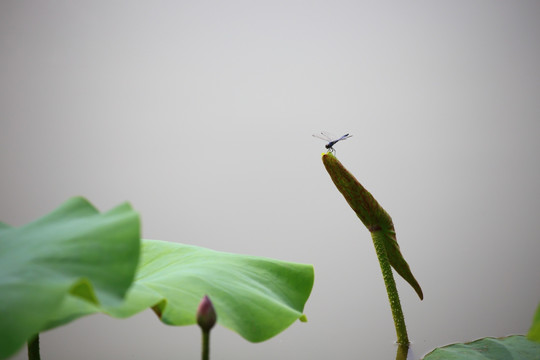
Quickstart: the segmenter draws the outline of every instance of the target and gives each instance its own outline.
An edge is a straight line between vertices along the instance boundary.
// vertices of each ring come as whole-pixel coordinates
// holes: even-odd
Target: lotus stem
[[[409,344],[405,345],[401,344],[398,344],[398,346],[396,354],[396,360],[407,360],[408,352],[409,348]]]
[[[39,338],[39,334],[36,334],[34,337],[29,340],[27,344],[28,354],[28,359],[31,360],[40,360],[40,355]]]
[[[373,231],[371,234],[376,252],[383,276],[383,278],[387,292],[389,301],[396,330],[398,344],[403,345],[408,345],[409,341],[402,309],[396,285],[384,243],[384,238],[385,234],[381,231]]]
[[[209,352],[210,334],[210,330],[207,331],[203,330],[202,331],[202,360],[209,360]]]

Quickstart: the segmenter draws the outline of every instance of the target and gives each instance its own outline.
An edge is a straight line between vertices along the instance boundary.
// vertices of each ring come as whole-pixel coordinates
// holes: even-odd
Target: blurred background
[[[254,345],[220,326],[212,333],[212,359],[294,359],[363,358],[386,359],[395,357],[395,332],[387,297],[370,235],[334,187],[319,158],[325,143],[311,135],[322,130],[354,137],[336,145],[337,156],[393,217],[401,249],[426,296],[422,302],[403,279],[396,279],[412,344],[409,359],[418,359],[437,346],[484,337],[527,333],[540,297],[539,265],[540,243],[540,143],[540,3],[536,1],[499,2],[365,1],[0,1],[0,220],[18,227],[51,211],[71,196],[84,195],[103,212],[127,200],[142,214],[143,237],[191,244],[219,250],[314,264],[315,286],[305,309],[309,323],[298,323],[269,341]],[[40,335],[43,359],[199,359],[199,328],[163,326],[149,309],[125,321],[96,314]],[[26,349],[12,359],[26,359]]]

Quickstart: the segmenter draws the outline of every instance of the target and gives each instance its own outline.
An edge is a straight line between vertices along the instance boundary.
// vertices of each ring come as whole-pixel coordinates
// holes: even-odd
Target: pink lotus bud
[[[215,324],[217,319],[217,315],[214,308],[212,303],[206,294],[201,301],[198,307],[197,314],[197,322],[199,326],[200,326],[202,330],[207,332],[211,330],[211,329]]]

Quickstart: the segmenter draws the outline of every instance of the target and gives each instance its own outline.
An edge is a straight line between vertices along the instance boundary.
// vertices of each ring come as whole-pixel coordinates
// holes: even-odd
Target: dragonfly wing
[[[322,135],[327,137],[328,139],[328,141],[333,141],[338,139],[340,137],[335,135],[335,134],[324,131],[321,131],[321,133]]]
[[[333,139],[329,137],[322,132],[319,134],[315,134],[311,135],[313,136],[326,141],[329,142],[333,140]]]

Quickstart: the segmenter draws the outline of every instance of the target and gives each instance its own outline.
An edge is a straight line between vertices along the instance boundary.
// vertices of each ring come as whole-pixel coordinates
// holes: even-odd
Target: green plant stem
[[[202,331],[202,360],[209,360],[209,350],[210,334],[210,330],[207,331],[203,330]]]
[[[391,267],[385,247],[384,242],[384,230],[376,230],[371,232],[372,237],[377,256],[379,261],[390,304],[392,313],[397,335],[397,342],[401,345],[407,345],[409,342],[402,309]]]
[[[398,347],[396,355],[396,360],[407,360],[409,345],[404,345],[398,344]]]
[[[39,338],[39,334],[38,334],[33,337],[33,338],[29,340],[27,344],[28,354],[28,359],[31,360],[40,360]]]

